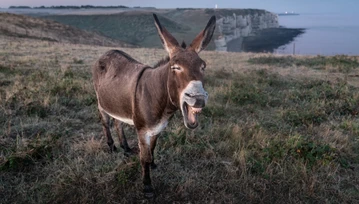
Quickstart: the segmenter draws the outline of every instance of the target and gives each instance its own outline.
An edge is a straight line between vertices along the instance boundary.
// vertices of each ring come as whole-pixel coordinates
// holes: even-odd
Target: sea
[[[327,56],[338,55],[355,55],[359,56],[359,13],[355,14],[343,13],[320,14],[308,13],[307,14],[293,15],[279,16],[279,24],[284,27],[291,28],[304,28],[306,32],[298,36],[291,42],[278,48],[273,52],[284,54],[315,55],[323,55]]]

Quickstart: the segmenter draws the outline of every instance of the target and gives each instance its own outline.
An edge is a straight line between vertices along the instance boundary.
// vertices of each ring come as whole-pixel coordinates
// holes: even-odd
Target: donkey
[[[123,131],[122,123],[126,123],[134,126],[138,136],[138,144],[140,152],[140,160],[142,168],[142,176],[144,187],[144,195],[149,198],[154,196],[150,175],[150,168],[156,168],[154,161],[154,151],[156,144],[157,136],[166,126],[169,120],[176,110],[180,109],[184,119],[184,125],[191,130],[198,126],[198,115],[206,104],[208,97],[208,93],[204,90],[203,85],[204,71],[206,67],[205,63],[197,54],[209,44],[215,30],[216,18],[212,16],[204,30],[199,33],[187,49],[184,43],[180,46],[176,39],[161,25],[156,15],[153,14],[157,30],[163,45],[169,56],[166,60],[162,60],[158,65],[153,68],[137,61],[124,52],[117,50],[112,50],[107,52],[97,61],[93,67],[93,83],[97,98],[100,115],[104,133],[111,152],[117,150],[110,133],[110,117],[115,119],[116,130],[119,136],[120,146],[124,149],[125,153],[132,153],[130,149]]]

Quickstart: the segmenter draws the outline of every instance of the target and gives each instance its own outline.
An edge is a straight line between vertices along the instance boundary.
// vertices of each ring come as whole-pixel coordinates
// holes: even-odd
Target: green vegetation
[[[351,71],[353,69],[359,68],[359,63],[357,59],[358,58],[342,55],[338,55],[333,57],[318,56],[310,58],[297,58],[289,56],[290,57],[276,57],[272,56],[260,57],[253,58],[249,60],[250,63],[255,64],[268,65],[272,65],[284,67],[299,66],[303,66],[312,68],[317,69],[326,69],[326,67],[333,67],[338,69],[338,71],[347,72]]]
[[[337,165],[348,167],[347,155],[334,144],[330,135],[323,135],[317,131],[325,126],[333,131],[341,129],[339,125],[344,118],[350,118],[355,119],[359,112],[358,106],[359,102],[358,89],[349,86],[343,82],[334,83],[320,80],[289,80],[276,74],[269,73],[263,69],[248,74],[234,77],[237,82],[233,83],[228,92],[223,98],[232,108],[224,115],[230,114],[237,124],[237,118],[244,114],[248,114],[248,119],[252,120],[253,126],[247,133],[239,131],[240,136],[234,135],[244,147],[236,151],[245,151],[248,155],[244,158],[237,158],[238,163],[243,159],[247,160],[245,164],[250,172],[268,176],[266,171],[275,163],[281,166],[300,163],[310,171],[314,168],[323,167],[327,165]],[[356,149],[346,149],[345,151],[359,153]],[[351,139],[356,139],[358,135],[354,134]],[[350,135],[343,135],[346,141]],[[258,134],[262,137],[257,140]],[[352,155],[355,161],[357,156]],[[241,114],[236,117],[236,113]]]
[[[210,94],[209,102],[200,117],[200,125],[194,132],[185,128],[181,114],[177,112],[159,138],[155,156],[158,168],[151,173],[157,197],[155,202],[164,203],[178,202],[269,203],[354,203],[359,201],[358,179],[359,157],[359,85],[357,81],[357,57],[336,56],[332,57],[307,57],[279,56],[260,54],[203,52],[201,54],[207,65],[205,83],[206,89]],[[74,203],[143,202],[140,164],[137,156],[126,158],[121,151],[110,155],[98,116],[95,94],[93,90],[90,67],[99,56],[112,48],[42,42],[31,40],[1,38],[0,46],[4,48],[0,52],[0,192],[2,203],[64,203],[70,200]],[[166,54],[163,50],[122,48],[138,60],[151,65]],[[137,147],[136,132],[129,126],[124,127],[131,147]],[[118,139],[114,133],[115,144],[119,146]]]

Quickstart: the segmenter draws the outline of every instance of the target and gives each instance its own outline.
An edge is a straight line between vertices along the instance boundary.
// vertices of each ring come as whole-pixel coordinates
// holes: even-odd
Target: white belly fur
[[[115,115],[111,114],[103,109],[100,104],[98,104],[98,108],[103,111],[105,112],[110,116],[122,122],[126,123],[130,125],[134,125],[134,123],[132,119],[120,117]],[[96,95],[99,102],[99,99],[97,91],[96,90]]]
[[[134,125],[134,124],[133,120],[128,118],[124,118],[117,116],[111,114],[107,112],[107,114],[116,119],[121,121],[122,122],[132,125]]]
[[[168,119],[162,119],[160,123],[146,131],[145,136],[146,144],[149,145],[150,145],[151,139],[151,137],[156,135],[160,133],[167,125],[168,123]],[[130,125],[134,125],[134,123],[132,119],[120,117],[106,112],[108,115],[114,118]]]

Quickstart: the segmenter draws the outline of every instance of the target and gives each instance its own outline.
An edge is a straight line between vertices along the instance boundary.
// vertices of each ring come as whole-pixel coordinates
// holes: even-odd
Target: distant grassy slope
[[[58,15],[46,16],[42,18],[51,19],[66,24],[78,27],[79,28],[99,32],[114,39],[118,39],[134,44],[145,47],[160,47],[161,45],[153,19],[152,13],[148,12],[135,11],[131,12],[126,12],[108,15]],[[183,25],[163,16],[158,15],[162,25],[166,27],[171,33],[175,33],[182,34],[187,32],[192,29],[185,25]],[[145,40],[149,38],[152,40]]]
[[[123,42],[119,40],[109,38],[96,33],[87,31],[74,27],[67,25],[62,24],[49,20],[42,19],[26,16],[7,13],[0,13],[0,35],[26,38],[39,39],[50,41],[68,43],[83,44],[96,45],[113,46],[130,47],[134,47],[128,43]]]
[[[107,36],[144,47],[161,47],[161,43],[157,35],[153,20],[152,13],[157,13],[162,24],[180,41],[184,40],[188,45],[195,37],[206,25],[211,16],[215,15],[219,16],[226,13],[213,13],[211,9],[167,9],[165,10],[137,11],[131,11],[107,15],[102,14],[86,15],[60,15],[40,16],[43,18],[51,19],[56,21],[83,29],[99,32]],[[213,50],[215,47],[212,41],[208,48]]]

